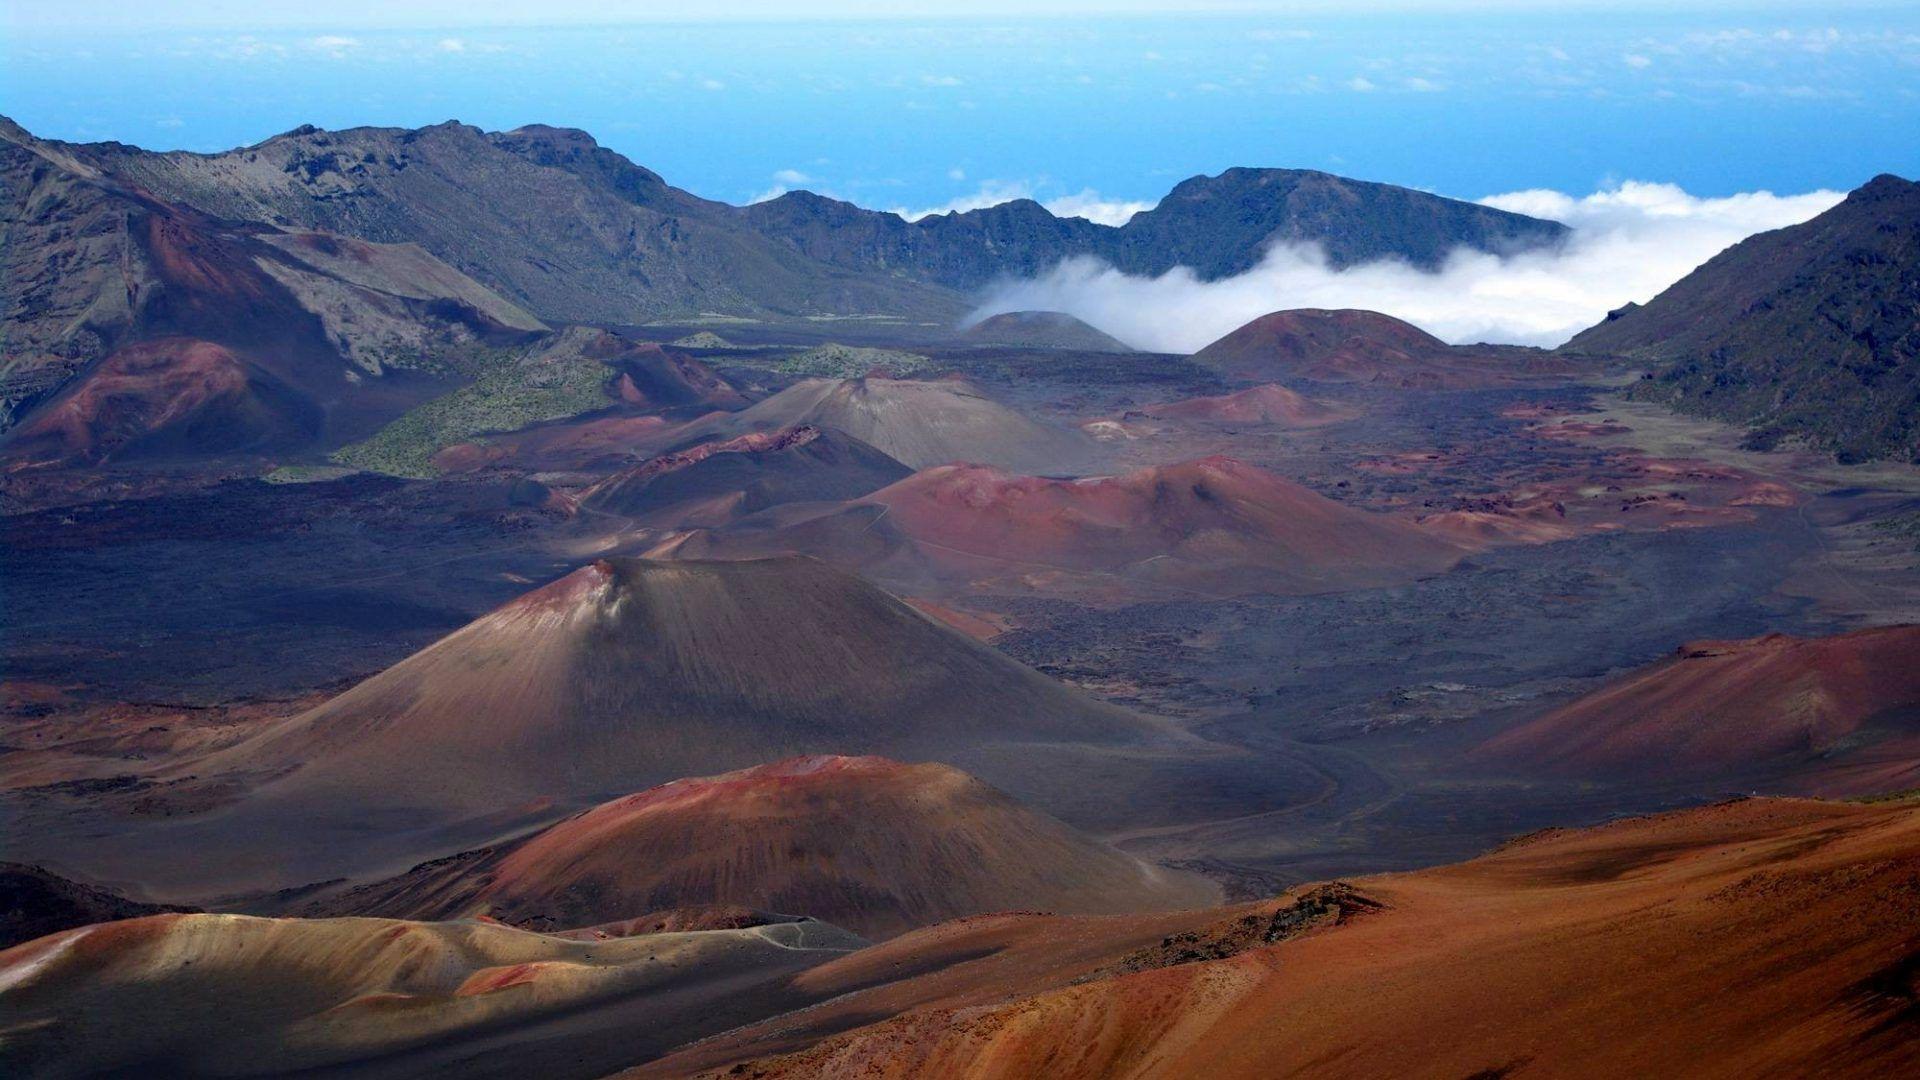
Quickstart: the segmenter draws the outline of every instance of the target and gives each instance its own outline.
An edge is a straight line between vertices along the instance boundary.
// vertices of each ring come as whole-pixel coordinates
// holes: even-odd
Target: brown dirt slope
[[[1350,887],[1378,907],[1316,920],[1305,932],[1183,963],[1178,952],[1121,974],[1085,979],[1088,952],[1122,948],[1112,922],[1031,920],[1022,932],[1001,925],[991,954],[867,990],[859,982],[880,960],[913,972],[912,950],[951,956],[940,936],[966,932],[966,924],[918,934],[816,968],[797,979],[823,995],[842,985],[856,992],[793,1016],[738,1030],[631,1074],[749,1077],[1211,1077],[1536,1076],[1545,1077],[1814,1075],[1864,1078],[1907,1074],[1920,1067],[1915,1011],[1920,967],[1920,808],[1750,799],[1589,829],[1548,832],[1460,866],[1355,880]]]

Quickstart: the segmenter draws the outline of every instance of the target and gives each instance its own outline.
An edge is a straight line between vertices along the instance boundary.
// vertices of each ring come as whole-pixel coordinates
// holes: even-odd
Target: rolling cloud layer
[[[1504,257],[1462,248],[1437,271],[1423,271],[1394,260],[1335,270],[1316,246],[1277,245],[1254,270],[1229,278],[1204,283],[1183,267],[1154,278],[1125,275],[1093,259],[1069,260],[1036,279],[1005,283],[991,290],[973,318],[1019,309],[1064,310],[1139,348],[1189,353],[1266,312],[1292,308],[1364,308],[1403,318],[1449,341],[1557,345],[1625,303],[1646,301],[1728,246],[1754,233],[1803,222],[1839,202],[1845,193],[1827,190],[1784,196],[1762,191],[1719,198],[1694,197],[1675,185],[1631,181],[1582,197],[1546,190],[1517,191],[1480,200],[1487,205],[1561,221],[1576,229],[1572,240],[1560,249]]]

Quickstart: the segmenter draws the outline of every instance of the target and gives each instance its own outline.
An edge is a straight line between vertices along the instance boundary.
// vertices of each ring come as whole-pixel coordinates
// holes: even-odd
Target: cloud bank
[[[1127,276],[1093,259],[1069,260],[1036,279],[1006,283],[992,290],[973,319],[1013,310],[1046,309],[1068,312],[1139,348],[1189,353],[1266,312],[1292,308],[1364,308],[1397,316],[1453,343],[1480,341],[1555,346],[1625,303],[1646,301],[1728,246],[1754,233],[1802,222],[1840,202],[1845,193],[1823,190],[1785,197],[1763,191],[1718,198],[1698,198],[1671,184],[1630,181],[1581,197],[1548,190],[1516,191],[1479,200],[1486,205],[1564,222],[1576,230],[1564,248],[1503,257],[1468,249],[1456,250],[1438,271],[1423,271],[1394,260],[1334,270],[1316,246],[1276,245],[1256,268],[1231,278],[1204,283],[1183,267],[1158,277]]]

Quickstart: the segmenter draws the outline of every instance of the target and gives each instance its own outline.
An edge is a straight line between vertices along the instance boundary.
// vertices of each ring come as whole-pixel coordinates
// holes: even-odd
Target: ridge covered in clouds
[[[1845,193],[1823,189],[1792,196],[1760,191],[1715,198],[1693,196],[1674,184],[1628,181],[1583,197],[1536,188],[1479,199],[1490,207],[1561,221],[1576,230],[1561,247],[1504,256],[1462,248],[1431,273],[1393,259],[1337,269],[1315,245],[1276,245],[1252,271],[1207,282],[1183,266],[1156,277],[1130,276],[1089,257],[1067,260],[1039,277],[997,285],[971,317],[977,319],[1008,311],[1038,309],[1065,311],[1144,349],[1190,353],[1263,313],[1290,308],[1362,308],[1403,318],[1449,341],[1557,345],[1627,302],[1645,302],[1720,251],[1754,233],[1800,223],[1839,203]]]

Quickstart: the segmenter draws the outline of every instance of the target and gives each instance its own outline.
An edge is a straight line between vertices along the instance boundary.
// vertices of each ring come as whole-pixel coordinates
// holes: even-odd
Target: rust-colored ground
[[[784,1019],[729,1033],[640,1071],[656,1077],[714,1069],[714,1075],[758,1077],[1047,1077],[1714,1076],[1899,1076],[1920,1066],[1916,976],[1920,971],[1920,810],[1910,804],[1870,806],[1794,800],[1749,800],[1582,830],[1541,834],[1464,865],[1355,880],[1355,890],[1384,909],[1321,923],[1303,935],[1213,959],[1076,982],[1101,950],[1120,956],[1152,933],[1147,922],[1014,918],[966,923],[905,938],[808,971],[800,982],[896,980]],[[976,956],[918,976],[919,955],[959,953],[955,939],[970,939]],[[841,1026],[858,1029],[818,1041]]]

